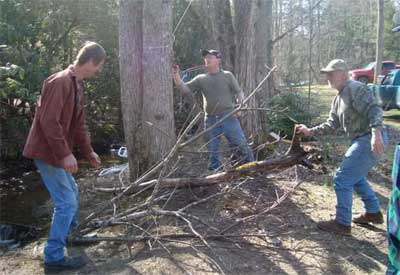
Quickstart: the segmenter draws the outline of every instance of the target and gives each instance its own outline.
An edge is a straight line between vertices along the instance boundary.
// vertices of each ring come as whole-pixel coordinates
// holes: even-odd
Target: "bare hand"
[[[240,119],[242,115],[240,111],[239,111],[232,116],[232,117],[238,119]]]
[[[172,66],[173,79],[174,78],[176,78],[178,74],[179,76],[180,72],[180,68],[179,65],[176,64]]]
[[[61,160],[61,167],[67,171],[71,173],[76,173],[78,170],[78,164],[76,159],[72,153]]]
[[[101,164],[101,160],[99,156],[96,154],[98,153],[92,152],[89,156],[88,158],[91,166],[95,168],[99,167]]]
[[[380,131],[378,130],[372,132],[371,141],[371,149],[374,154],[378,156],[382,154],[383,153],[385,148],[384,147],[383,139]]]
[[[181,81],[180,73],[180,69],[179,65],[176,64],[172,66],[172,74],[173,74],[172,76],[176,85],[179,85]]]
[[[313,134],[312,130],[305,125],[303,124],[298,124],[295,129],[297,134],[301,134],[305,136],[305,137],[309,137],[313,135]]]

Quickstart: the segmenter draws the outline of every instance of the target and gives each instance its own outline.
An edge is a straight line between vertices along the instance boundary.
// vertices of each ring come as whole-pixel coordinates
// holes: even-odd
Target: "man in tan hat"
[[[387,141],[386,134],[383,128],[383,112],[372,92],[362,83],[349,79],[348,68],[344,60],[334,59],[325,68],[321,69],[321,73],[325,74],[330,87],[339,91],[332,103],[329,117],[326,122],[311,128],[304,125],[297,126],[297,132],[307,136],[329,134],[341,129],[351,140],[351,145],[348,149],[340,166],[337,170],[333,180],[337,199],[336,212],[336,218],[332,220],[319,222],[317,225],[319,229],[344,235],[351,235],[352,207],[352,201],[353,191],[360,195],[365,207],[365,213],[353,219],[353,222],[360,224],[377,223],[384,223],[378,198],[367,180],[367,174],[378,161]]]

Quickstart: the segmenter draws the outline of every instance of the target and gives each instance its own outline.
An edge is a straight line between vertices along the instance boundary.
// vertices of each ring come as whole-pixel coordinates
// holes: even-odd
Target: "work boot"
[[[317,223],[317,227],[322,230],[324,231],[331,232],[347,236],[351,236],[351,226],[349,226],[337,223],[336,220],[330,220],[328,221],[322,221]]]
[[[367,223],[381,224],[384,222],[384,218],[383,217],[382,212],[378,211],[380,212],[374,213],[369,213],[367,212],[357,217],[353,218],[353,222],[359,224],[369,224]]]
[[[78,269],[86,265],[86,261],[81,257],[80,256],[76,257],[64,257],[64,259],[58,261],[46,263],[44,265],[45,269],[45,273],[52,273],[61,271],[66,270],[71,270]]]

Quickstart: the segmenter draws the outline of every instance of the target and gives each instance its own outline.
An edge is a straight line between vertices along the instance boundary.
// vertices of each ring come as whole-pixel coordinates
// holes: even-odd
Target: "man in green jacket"
[[[383,216],[378,198],[367,180],[367,173],[377,164],[387,142],[386,134],[383,128],[383,112],[372,92],[362,83],[349,79],[348,68],[345,62],[340,59],[334,59],[325,68],[321,69],[321,73],[325,74],[331,88],[337,89],[338,93],[333,100],[329,116],[326,122],[312,128],[302,125],[297,126],[297,132],[307,136],[330,134],[341,128],[351,140],[351,145],[348,149],[340,166],[337,170],[333,180],[337,199],[336,212],[336,218],[332,220],[319,222],[317,225],[319,229],[344,235],[351,235],[353,190],[360,195],[365,207],[365,213],[353,219],[353,222],[361,224],[374,223],[383,223]]]

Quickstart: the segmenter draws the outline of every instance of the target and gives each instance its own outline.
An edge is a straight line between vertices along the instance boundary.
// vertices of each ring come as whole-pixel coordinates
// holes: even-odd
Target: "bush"
[[[309,110],[308,105],[307,99],[302,96],[298,93],[294,92],[289,92],[277,95],[271,100],[270,105],[273,109],[267,113],[267,121],[269,130],[278,133],[282,136],[292,137],[294,125],[298,123],[308,124],[311,119],[311,114]]]

